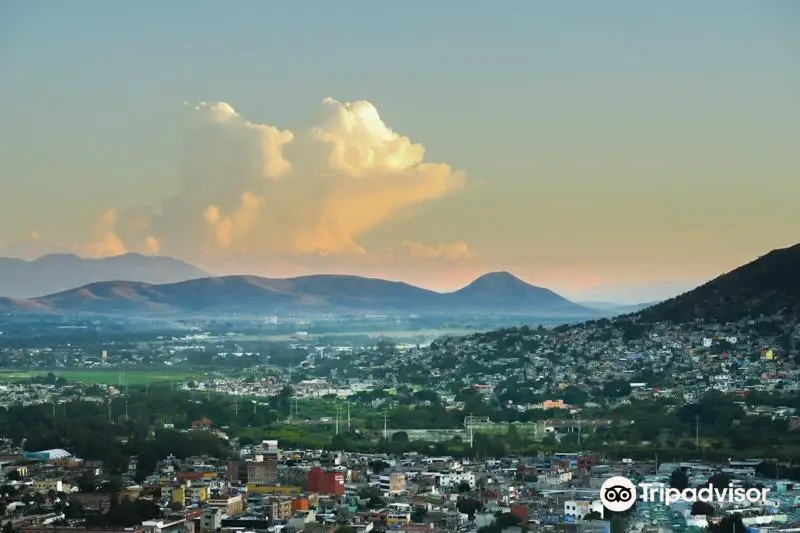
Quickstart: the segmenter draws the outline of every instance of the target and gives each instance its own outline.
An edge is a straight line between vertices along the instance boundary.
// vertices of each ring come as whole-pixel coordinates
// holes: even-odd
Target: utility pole
[[[348,432],[351,428],[351,424],[350,407],[350,403],[348,400],[347,405],[347,426]]]
[[[110,424],[112,421],[112,400],[113,399],[109,398],[107,408],[108,406],[108,420]]]
[[[339,420],[340,408],[338,404],[336,407],[336,415],[335,430],[335,434],[339,436]]]
[[[384,425],[383,436],[384,440],[387,440],[387,434],[388,436],[387,429],[387,412],[385,408],[384,410]]]
[[[473,447],[474,449],[474,423],[473,416],[474,415],[470,414],[468,420],[469,440],[471,450]]]
[[[239,418],[238,417],[239,401],[238,397],[236,397],[235,402],[235,417]]]
[[[695,415],[696,429],[696,449],[699,450],[699,415]]]

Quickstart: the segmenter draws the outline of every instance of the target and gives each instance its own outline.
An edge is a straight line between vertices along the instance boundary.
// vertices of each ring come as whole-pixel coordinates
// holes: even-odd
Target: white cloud
[[[308,257],[355,255],[362,257],[376,255],[362,246],[358,238],[391,218],[401,209],[452,194],[465,184],[465,175],[444,164],[424,162],[425,147],[393,131],[383,122],[373,104],[363,101],[342,103],[326,97],[323,103],[328,115],[322,123],[301,137],[269,125],[250,122],[225,102],[184,105],[186,115],[183,160],[181,170],[182,189],[176,196],[164,200],[158,210],[144,206],[119,212],[111,208],[99,218],[93,230],[91,242],[79,248],[86,255],[98,256],[132,251],[173,255],[200,262],[244,261],[250,264]],[[432,259],[460,259],[472,256],[465,243],[427,247],[407,242],[396,246],[414,257]]]

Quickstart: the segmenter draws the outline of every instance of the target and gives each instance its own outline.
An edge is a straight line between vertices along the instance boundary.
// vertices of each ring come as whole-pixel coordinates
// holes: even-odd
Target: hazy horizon
[[[800,242],[799,178],[800,94],[800,7],[791,1],[678,3],[669,6],[620,1],[574,8],[509,0],[501,5],[407,2],[399,6],[358,2],[333,9],[323,2],[274,3],[242,2],[221,7],[190,2],[114,4],[91,0],[62,4],[33,0],[0,6],[0,65],[8,75],[0,81],[0,161],[0,256],[31,258],[60,250],[95,258],[132,252],[171,256],[213,273],[285,277],[316,273],[343,273],[398,280],[437,290],[455,290],[487,272],[505,271],[576,301],[647,302],[674,296],[768,252]]]
[[[590,304],[613,304],[628,305],[650,303],[667,299],[692,289],[709,280],[702,280],[695,283],[682,284],[678,283],[660,283],[638,286],[609,286],[573,293],[553,287],[545,287],[577,303]],[[403,282],[442,293],[455,291],[468,285],[476,279],[489,274],[508,273],[532,285],[541,286],[512,272],[501,270],[480,273],[464,282],[454,282],[443,285],[433,285],[424,283],[417,283],[398,277],[390,277],[380,278],[389,281]],[[100,260],[121,257],[131,254],[138,254],[145,257],[181,260],[170,256],[142,254],[138,252],[127,252],[118,255],[99,257],[85,257],[73,251],[63,250],[34,257],[22,257],[0,256],[0,259],[17,259],[30,262],[56,255],[68,255],[85,259]],[[222,277],[232,275],[250,275],[268,278],[288,278],[307,275],[309,274],[292,274],[280,276],[267,274],[259,274],[243,270],[233,272],[208,270],[184,261],[186,263],[199,268],[211,277]],[[332,274],[325,272],[318,272],[317,274]],[[345,271],[336,274],[350,274]]]

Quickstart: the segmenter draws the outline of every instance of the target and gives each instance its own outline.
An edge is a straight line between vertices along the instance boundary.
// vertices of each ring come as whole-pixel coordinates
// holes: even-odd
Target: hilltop
[[[191,279],[208,277],[209,274],[185,262],[166,256],[146,256],[139,254],[132,253],[99,259],[89,259],[70,254],[49,254],[30,261],[12,258],[0,258],[0,295],[12,298],[35,298],[94,283],[124,280],[156,284],[173,283]]]
[[[440,293],[400,282],[346,275],[317,275],[280,279],[251,276],[232,276],[198,279],[168,284],[153,284],[137,282],[109,282],[95,283],[43,297],[28,299],[0,299],[0,308],[8,312],[36,311],[138,314],[185,313],[258,315],[292,312],[327,313],[370,312],[445,313],[493,313],[584,318],[599,315],[598,311],[574,303],[547,289],[531,285],[507,273],[492,273],[480,277],[468,286],[454,292]]]
[[[693,290],[640,311],[631,316],[645,322],[669,322],[678,323],[698,320],[723,323],[747,319],[777,315],[793,321],[800,319],[800,244],[786,248],[774,250]]]

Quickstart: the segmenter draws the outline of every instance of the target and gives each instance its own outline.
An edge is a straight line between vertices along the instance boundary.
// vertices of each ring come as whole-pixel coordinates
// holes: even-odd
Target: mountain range
[[[132,280],[155,284],[171,283],[199,278],[207,278],[209,274],[192,265],[170,257],[152,257],[132,253],[99,259],[85,259],[72,254],[50,254],[31,261],[0,257],[0,296],[15,298],[33,298],[52,294],[97,282],[121,280]]]
[[[142,315],[172,313],[209,315],[216,314],[262,315],[292,312],[327,313],[369,312],[447,313],[451,315],[461,313],[501,313],[511,315],[566,317],[591,317],[600,314],[597,310],[576,304],[548,289],[531,285],[506,272],[497,272],[484,275],[462,289],[448,293],[441,293],[399,282],[345,275],[316,275],[279,279],[244,276],[209,277],[167,284],[155,284],[125,281],[100,282],[42,297],[27,299],[0,298],[0,312],[75,312]]]
[[[636,306],[614,306],[610,304],[577,304],[548,289],[531,285],[504,271],[486,274],[455,292],[441,293],[400,282],[345,275],[314,275],[283,279],[242,276],[210,277],[198,268],[171,258],[149,257],[132,254],[100,260],[88,260],[69,255],[51,255],[32,262],[0,259],[0,290],[11,295],[48,291],[47,287],[79,286],[79,280],[101,276],[123,279],[130,277],[138,281],[100,281],[32,298],[0,298],[0,312],[96,313],[142,315],[165,314],[220,314],[263,315],[293,312],[324,313],[375,313],[496,314],[577,319],[630,313],[643,322],[663,321],[687,322],[699,319],[724,322],[775,315],[800,319],[800,249],[799,245],[776,250],[675,298],[641,309]]]

